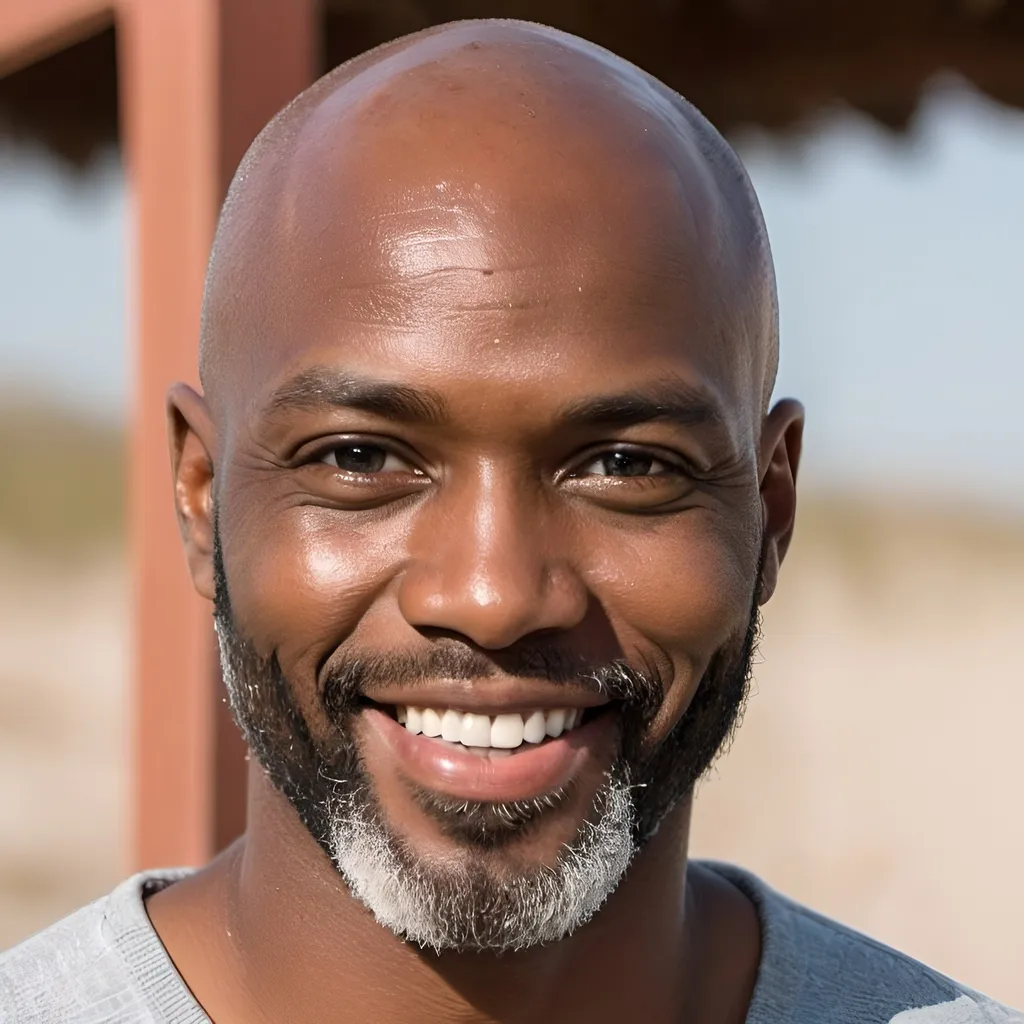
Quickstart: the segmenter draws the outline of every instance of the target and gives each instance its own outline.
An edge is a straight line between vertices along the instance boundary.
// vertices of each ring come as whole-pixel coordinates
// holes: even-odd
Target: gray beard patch
[[[353,894],[369,908],[378,922],[409,941],[435,950],[507,952],[560,940],[590,920],[617,886],[634,855],[633,810],[626,770],[617,768],[607,774],[590,814],[572,842],[563,849],[553,867],[542,866],[496,871],[488,866],[483,855],[468,850],[461,859],[429,864],[398,842],[377,814],[371,814],[365,803],[349,800],[333,814],[332,858]]]

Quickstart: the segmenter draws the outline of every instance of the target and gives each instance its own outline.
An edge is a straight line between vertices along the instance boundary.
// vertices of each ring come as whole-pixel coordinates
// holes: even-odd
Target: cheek
[[[607,546],[595,588],[619,634],[623,648],[651,652],[663,670],[670,667],[673,691],[685,690],[687,701],[711,658],[722,646],[747,630],[753,596],[758,554],[756,537],[748,530],[732,528],[704,510],[694,510],[669,520],[653,521],[647,530],[616,538],[615,546]]]
[[[230,588],[233,612],[239,629],[253,640],[262,656],[276,653],[286,675],[296,679],[312,671],[349,635],[374,599],[399,568],[402,545],[395,522],[308,506],[288,509],[262,518],[258,524],[249,521],[233,535],[224,524],[224,533],[233,537],[231,545],[224,539],[225,568]]]

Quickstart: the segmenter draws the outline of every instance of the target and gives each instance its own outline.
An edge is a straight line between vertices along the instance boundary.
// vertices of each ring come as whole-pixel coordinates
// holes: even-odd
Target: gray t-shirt
[[[743,890],[757,907],[762,927],[762,957],[747,1024],[1024,1024],[1024,1014],[999,1005],[942,976],[910,958],[783,898],[747,872],[731,866],[702,862]],[[82,909],[0,956],[0,1024],[209,1024],[209,1020],[178,974],[148,919],[143,899],[181,876],[184,872],[163,871],[136,875],[107,896]]]

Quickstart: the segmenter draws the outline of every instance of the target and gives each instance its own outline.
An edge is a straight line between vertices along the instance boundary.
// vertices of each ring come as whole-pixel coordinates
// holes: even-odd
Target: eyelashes
[[[617,445],[588,458],[580,463],[580,467],[568,475],[577,478],[589,475],[624,479],[640,479],[655,476],[684,473],[683,468],[648,449],[622,445]]]
[[[577,479],[588,475],[632,479],[673,474],[687,475],[688,469],[649,449],[619,444],[609,448],[590,453],[565,475]],[[354,440],[335,444],[321,451],[314,460],[344,472],[356,475],[373,475],[391,472],[403,472],[418,475],[427,475],[409,460],[380,442]]]
[[[685,464],[681,455],[657,448],[619,442],[594,447],[575,457],[568,467],[553,475],[553,485],[567,495],[589,500],[613,510],[642,512],[669,511],[695,488],[699,476]],[[319,470],[309,487],[318,496],[343,508],[368,508],[387,504],[423,490],[434,479],[413,452],[397,441],[376,437],[336,438],[299,457],[299,470]]]
[[[425,475],[406,460],[381,445],[365,442],[355,441],[334,446],[322,454],[319,461],[347,473],[362,475],[369,475],[388,472],[407,472],[420,475]]]

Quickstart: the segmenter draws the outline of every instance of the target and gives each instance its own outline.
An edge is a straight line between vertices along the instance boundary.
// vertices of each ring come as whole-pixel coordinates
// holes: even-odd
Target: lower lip
[[[361,713],[369,729],[388,749],[398,763],[399,770],[408,780],[425,789],[458,798],[488,802],[506,802],[536,798],[567,786],[599,758],[611,762],[619,717],[614,711],[606,711],[568,733],[535,746],[525,744],[509,756],[497,758],[482,757],[420,734],[413,734],[386,713],[369,707]]]

